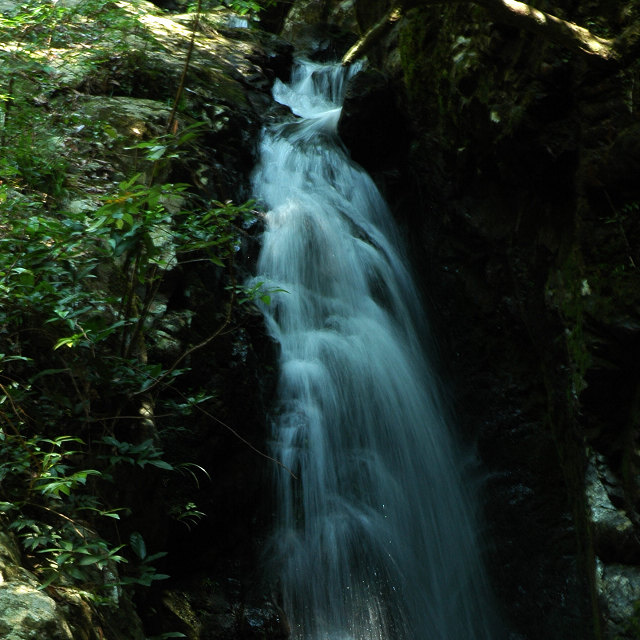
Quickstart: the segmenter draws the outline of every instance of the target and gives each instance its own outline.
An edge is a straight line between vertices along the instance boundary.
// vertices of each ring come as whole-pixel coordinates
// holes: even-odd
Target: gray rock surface
[[[38,584],[34,576],[20,566],[20,556],[14,541],[9,534],[0,529],[0,637],[4,640],[72,640],[73,636],[63,613],[55,601],[43,591],[37,588]]]

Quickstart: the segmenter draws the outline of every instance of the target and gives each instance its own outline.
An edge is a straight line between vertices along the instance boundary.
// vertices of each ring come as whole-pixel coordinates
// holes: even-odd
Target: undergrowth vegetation
[[[91,195],[96,207],[69,207],[85,186],[69,170],[78,163],[78,148],[70,143],[69,132],[84,130],[98,145],[118,135],[108,123],[95,122],[54,106],[51,99],[60,89],[66,67],[97,67],[126,46],[126,35],[146,36],[137,18],[124,1],[86,0],[71,2],[28,0],[0,18],[0,64],[4,71],[0,84],[0,524],[16,533],[30,568],[52,589],[81,588],[97,603],[113,603],[113,592],[130,585],[142,587],[166,576],[153,566],[163,552],[147,553],[145,533],[118,527],[130,507],[118,503],[118,483],[138,473],[191,475],[196,481],[207,473],[198,467],[168,459],[162,451],[155,416],[162,415],[164,424],[177,424],[195,410],[205,410],[215,391],[178,387],[175,382],[188,370],[189,356],[229,326],[234,305],[250,296],[238,296],[233,263],[243,222],[254,216],[251,202],[242,205],[208,200],[185,184],[160,180],[202,132],[203,123],[181,124],[151,139],[135,139],[127,149],[141,157],[134,172],[115,184],[110,182]],[[219,303],[223,318],[200,345],[185,347],[168,363],[148,356],[155,316],[166,306],[159,293],[169,271],[196,263],[207,264],[227,273],[227,294]],[[190,527],[203,515],[190,500],[180,508],[172,507],[172,517]],[[256,10],[259,6],[244,2],[239,9]]]

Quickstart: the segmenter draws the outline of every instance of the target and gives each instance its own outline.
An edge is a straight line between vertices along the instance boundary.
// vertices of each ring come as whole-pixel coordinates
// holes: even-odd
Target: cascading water
[[[277,481],[279,518],[274,553],[286,612],[295,640],[494,640],[498,637],[479,551],[473,505],[461,474],[465,462],[455,447],[439,401],[436,380],[424,356],[420,337],[426,331],[414,286],[388,209],[370,177],[349,159],[336,134],[346,72],[338,66],[303,62],[297,64],[290,84],[276,83],[273,96],[300,117],[266,129],[261,142],[261,159],[254,175],[254,191],[268,209],[257,278],[270,293],[271,303],[263,307],[268,329],[280,347],[279,407],[274,427],[274,455],[291,473],[281,468]]]

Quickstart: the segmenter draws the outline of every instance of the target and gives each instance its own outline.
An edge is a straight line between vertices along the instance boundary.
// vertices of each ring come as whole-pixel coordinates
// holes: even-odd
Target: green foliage
[[[231,9],[235,12],[242,16],[248,15],[257,16],[262,10],[276,4],[276,0],[224,0],[224,3],[220,0],[192,0],[188,5],[188,12],[196,12],[199,5],[201,11],[207,11],[219,6],[224,5]]]
[[[149,587],[154,581],[167,579],[169,576],[158,572],[152,563],[157,560],[165,556],[165,552],[148,555],[145,541],[139,532],[133,531],[129,538],[130,546],[139,561],[135,575],[123,579],[121,584],[135,584]]]
[[[27,552],[45,556],[32,562],[50,581],[62,579],[91,583],[92,572],[123,561],[121,545],[111,546],[84,521],[86,513],[95,518],[119,518],[119,510],[106,508],[87,491],[92,478],[110,482],[115,466],[125,464],[169,472],[175,470],[149,438],[136,442],[123,442],[109,433],[115,415],[131,404],[131,399],[155,386],[160,378],[163,388],[184,372],[139,358],[148,328],[146,321],[164,272],[186,261],[206,261],[220,266],[232,259],[239,241],[234,223],[249,214],[251,204],[242,207],[216,202],[204,211],[182,208],[188,202],[187,185],[141,183],[139,173],[122,183],[93,214],[49,213],[40,202],[26,200],[24,194],[9,185],[0,185],[0,200],[6,213],[0,228],[0,338],[2,342],[0,400],[0,510],[9,517]],[[160,556],[142,553],[139,539],[134,549],[140,560],[134,573],[122,579],[123,584],[148,585],[161,577],[150,564]],[[63,424],[74,433],[89,429],[95,442],[97,429],[107,433],[98,439],[100,450],[89,450],[79,437],[40,435],[59,430]],[[157,163],[173,148],[170,139],[156,140],[142,146]],[[201,392],[173,403],[176,416],[212,396]],[[203,514],[190,502],[175,518],[191,527]],[[111,281],[121,282],[119,295],[111,293],[99,271],[111,272]],[[100,470],[78,466],[88,457],[101,465]],[[57,353],[58,366],[49,366]]]
[[[0,521],[18,536],[27,562],[45,586],[85,588],[96,603],[109,603],[112,589],[146,587],[167,577],[155,568],[164,553],[148,553],[142,529],[121,540],[132,506],[121,499],[120,484],[158,475],[183,474],[195,481],[207,472],[196,465],[167,460],[160,446],[160,433],[183,429],[183,418],[214,399],[216,393],[197,389],[175,390],[174,383],[188,371],[186,356],[198,347],[185,348],[173,363],[154,361],[148,352],[162,285],[168,273],[198,262],[209,273],[226,271],[232,284],[218,301],[228,321],[234,302],[266,297],[266,292],[247,292],[235,284],[232,271],[243,225],[254,218],[253,205],[209,200],[190,192],[188,184],[161,181],[205,127],[203,123],[177,127],[175,133],[139,140],[124,149],[138,154],[137,167],[118,185],[82,199],[96,207],[70,210],[63,204],[72,199],[76,183],[72,173],[77,153],[68,131],[83,130],[91,145],[128,144],[109,123],[92,121],[73,110],[52,109],[50,96],[61,90],[59,77],[74,65],[95,71],[95,77],[118,57],[127,57],[127,37],[146,38],[133,5],[120,6],[109,0],[83,0],[68,6],[49,0],[27,0],[0,18],[0,157]],[[169,506],[170,517],[192,529],[205,516],[187,494]],[[155,408],[163,415],[161,425],[156,425]],[[213,326],[208,343],[222,328]],[[253,11],[254,3],[238,3]]]
[[[163,453],[155,448],[151,439],[146,440],[138,444],[134,444],[126,442],[122,442],[111,436],[107,436],[102,439],[102,442],[112,447],[112,451],[108,455],[103,457],[108,459],[110,466],[114,466],[120,463],[124,462],[144,468],[147,464],[153,466],[170,471],[174,469],[174,466],[162,459]]]
[[[202,261],[225,267],[233,258],[238,246],[238,225],[251,213],[251,203],[241,206],[212,201],[205,209],[193,207],[202,202],[189,195],[186,184],[144,184],[141,172],[125,181],[93,212],[74,213],[49,209],[47,198],[33,197],[33,185],[24,180],[24,170],[18,163],[14,178],[0,184],[0,204],[4,213],[0,225],[0,479],[0,513],[17,534],[34,571],[41,575],[44,583],[75,582],[94,592],[114,586],[104,581],[104,570],[135,559],[119,581],[120,586],[146,586],[166,577],[153,567],[162,554],[147,554],[140,533],[130,539],[128,556],[124,544],[112,543],[98,531],[110,528],[99,523],[120,518],[124,509],[105,504],[99,494],[110,495],[104,485],[114,481],[116,468],[125,465],[167,473],[187,468],[166,461],[152,438],[124,442],[113,435],[114,423],[143,392],[157,394],[185,371],[174,366],[167,368],[141,357],[149,325],[148,316],[165,272],[187,262]],[[194,128],[175,137],[167,136],[138,145],[155,166],[179,154],[178,149],[197,133]],[[212,396],[199,391],[176,401],[169,397],[166,408],[178,417]],[[192,528],[203,515],[192,501],[172,511],[175,519]],[[80,437],[63,434],[83,432],[90,434],[92,446],[87,446]]]
[[[172,515],[175,520],[183,524],[190,530],[206,515],[204,512],[200,511],[195,503],[191,502],[187,502],[183,507],[174,507],[172,510]]]
[[[84,517],[82,512],[105,518],[119,518],[118,511],[103,509],[97,497],[81,493],[90,478],[102,476],[97,469],[75,469],[74,458],[82,454],[83,442],[79,437],[61,436],[53,439],[37,436],[26,438],[16,429],[15,433],[0,432],[0,511],[10,520],[8,528],[17,534],[26,553],[31,557],[34,568],[43,575],[45,586],[55,581],[73,581],[83,584],[102,583],[96,572],[126,560],[118,553],[123,545],[113,546],[96,534]],[[13,398],[5,393],[3,400],[13,404]],[[16,425],[3,414],[5,424]]]
[[[260,1],[252,0],[230,0],[229,5],[234,11],[241,15],[252,14],[258,14],[263,9],[275,4],[275,0],[264,0]]]
[[[79,437],[61,436],[54,439],[37,436],[26,438],[18,431],[9,434],[3,427],[16,428],[16,422],[1,412],[3,428],[0,433],[0,514],[7,519],[9,529],[16,533],[34,570],[42,576],[44,586],[54,583],[75,583],[94,594],[112,589],[114,585],[149,587],[154,581],[166,579],[168,575],[158,572],[154,563],[166,553],[148,554],[143,537],[139,532],[132,533],[129,540],[131,567],[117,582],[105,581],[105,571],[129,560],[122,554],[125,544],[113,544],[99,534],[95,525],[102,519],[118,520],[123,509],[106,509],[94,490],[86,492],[90,478],[113,483],[115,475],[112,470],[118,465],[129,464],[144,468],[147,464],[164,471],[173,471],[175,466],[162,459],[162,453],[148,441],[136,445],[105,436],[103,443],[112,449],[112,455],[98,455],[96,459],[108,461],[103,470],[77,468],[77,460],[85,458],[88,452],[84,442]],[[194,503],[190,503],[174,517],[189,526],[203,516]],[[4,395],[0,397],[0,407],[7,403],[19,412],[13,396],[3,387]]]
[[[290,292],[282,288],[265,288],[265,283],[262,281],[257,281],[251,285],[241,286],[236,285],[228,288],[233,290],[237,296],[237,303],[242,304],[260,302],[265,305],[269,305],[271,302],[271,295],[274,293],[288,293]]]

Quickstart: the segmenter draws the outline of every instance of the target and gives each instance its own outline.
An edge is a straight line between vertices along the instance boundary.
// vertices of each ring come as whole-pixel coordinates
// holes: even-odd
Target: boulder
[[[640,612],[638,608],[638,602],[640,602],[640,571],[637,567],[618,564],[604,564],[598,561],[596,572],[601,605],[605,616],[605,637],[609,640],[631,640],[638,637],[637,633],[640,626]]]
[[[38,583],[35,576],[21,567],[20,555],[13,538],[0,528],[0,637],[6,640],[73,640],[72,632],[63,611],[53,599],[43,591],[38,589]]]

